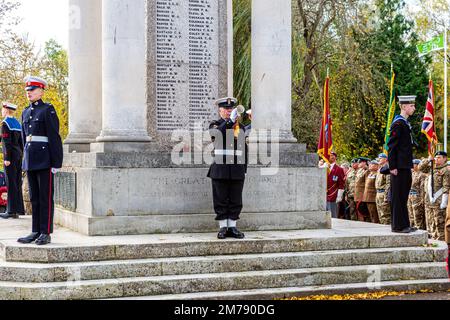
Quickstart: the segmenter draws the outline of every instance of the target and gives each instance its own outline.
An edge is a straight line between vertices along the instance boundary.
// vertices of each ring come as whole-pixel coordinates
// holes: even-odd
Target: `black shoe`
[[[244,233],[240,232],[237,228],[233,227],[235,228],[229,228],[227,233],[227,237],[235,238],[236,239],[244,239],[245,237]]]
[[[24,244],[29,244],[37,240],[40,236],[40,234],[38,233],[33,233],[28,236],[23,238],[18,239],[18,242]]]
[[[394,230],[391,232],[398,233],[406,234],[416,231],[409,227],[401,230]]]
[[[226,239],[227,235],[227,233],[228,229],[226,228],[221,228],[218,234],[218,239],[222,240]]]
[[[17,219],[19,218],[18,214],[17,214],[3,213],[5,214],[0,214],[0,218],[5,219]]]
[[[50,244],[51,242],[51,236],[47,234],[41,234],[39,238],[36,240],[35,244],[40,246]]]

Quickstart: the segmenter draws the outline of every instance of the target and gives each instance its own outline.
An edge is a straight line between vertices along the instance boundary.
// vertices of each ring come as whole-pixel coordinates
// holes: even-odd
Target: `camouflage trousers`
[[[380,223],[379,219],[379,215],[377,209],[376,203],[374,202],[368,202],[367,204],[366,202],[369,213],[371,222],[375,224],[379,224]]]
[[[440,209],[439,207],[435,207],[425,206],[425,210],[426,216],[429,222],[427,228],[428,231],[431,235],[434,240],[445,241],[445,233],[446,213],[446,209]]]
[[[351,220],[354,221],[358,221],[358,219],[356,209],[356,203],[354,199],[349,197],[348,200],[349,215]]]
[[[425,213],[425,209],[423,199],[418,195],[410,195],[409,199],[411,204],[412,213],[412,220],[410,217],[411,226],[415,227],[422,230],[427,230],[427,227]]]
[[[379,218],[380,224],[387,225],[391,225],[391,210],[390,203],[385,201],[386,198],[384,193],[378,193],[376,198],[376,202]]]

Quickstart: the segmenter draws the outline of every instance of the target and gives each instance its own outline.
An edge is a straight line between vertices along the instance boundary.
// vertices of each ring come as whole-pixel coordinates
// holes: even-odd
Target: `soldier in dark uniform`
[[[8,192],[7,209],[5,214],[0,215],[1,218],[6,219],[12,218],[17,219],[20,215],[24,215],[25,211],[24,207],[22,189],[22,165],[23,145],[21,133],[21,126],[18,120],[13,116],[18,107],[9,103],[3,103],[2,111],[2,115],[4,119],[2,123],[2,137],[3,156],[6,174],[6,180]]]
[[[59,120],[56,111],[52,105],[42,101],[42,97],[47,84],[45,80],[35,77],[29,77],[25,79],[26,85],[27,96],[30,103],[29,107],[25,109],[22,115],[22,138],[25,142],[23,165],[23,170],[27,172],[32,208],[33,223],[32,232],[29,236],[19,239],[18,242],[28,244],[34,242],[38,245],[45,245],[51,242],[50,236],[53,232],[54,200],[54,174],[62,167],[63,157],[63,152],[62,141],[59,132]]]
[[[209,129],[215,148],[214,152],[215,156],[214,161],[210,168],[208,175],[212,180],[214,207],[220,227],[218,235],[218,239],[224,239],[228,237],[240,239],[245,238],[245,235],[237,229],[237,220],[239,220],[243,205],[242,195],[243,191],[246,173],[245,131],[243,126],[239,122],[240,115],[236,106],[238,101],[234,98],[225,98],[217,101],[221,118],[211,123]]]
[[[392,223],[392,231],[396,233],[409,233],[417,230],[411,227],[409,217],[407,204],[412,183],[413,151],[412,152],[414,141],[412,135],[412,127],[407,119],[415,113],[415,96],[400,96],[399,100],[402,113],[395,118],[390,129],[390,139],[388,143],[389,153],[388,159],[391,176],[391,201]]]

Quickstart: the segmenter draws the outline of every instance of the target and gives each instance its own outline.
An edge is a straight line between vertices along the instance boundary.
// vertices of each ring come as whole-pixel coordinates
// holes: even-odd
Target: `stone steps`
[[[393,281],[385,281],[376,286],[369,288],[367,283],[360,283],[316,286],[294,287],[281,288],[263,289],[245,290],[208,292],[168,295],[119,298],[108,300],[182,300],[186,301],[213,300],[261,300],[284,299],[307,297],[319,295],[335,295],[354,294],[372,292],[393,292],[429,290],[438,292],[450,290],[450,281],[447,277],[442,279],[413,280]]]
[[[0,282],[0,299],[28,300],[67,299],[99,299],[162,295],[225,291],[302,287],[366,283],[373,274],[380,274],[380,282],[391,281],[424,280],[444,279],[447,275],[444,262],[427,262],[425,263],[410,263],[386,265],[373,265],[294,269],[239,272],[234,272],[163,276],[136,278],[125,278],[46,283],[32,283]]]
[[[0,259],[10,262],[41,263],[59,263],[121,260],[200,256],[253,254],[341,250],[381,248],[416,247],[427,245],[428,241],[426,232],[419,231],[409,235],[393,234],[378,228],[372,230],[368,228],[353,233],[331,230],[293,232],[263,233],[249,233],[246,240],[232,240],[222,241],[214,240],[215,234],[184,236],[176,241],[170,239],[177,236],[165,235],[158,238],[141,237],[139,242],[125,242],[128,237],[123,237],[124,244],[117,241],[110,245],[105,239],[105,244],[100,243],[95,245],[63,245],[53,244],[44,247],[20,245],[14,240],[0,242]]]
[[[394,248],[360,249],[341,250],[273,253],[190,257],[162,258],[127,260],[118,260],[95,262],[41,264],[6,262],[0,262],[0,281],[9,281],[37,283],[42,282],[59,282],[79,280],[92,280],[157,276],[184,275],[190,274],[239,272],[330,267],[410,263],[441,262],[445,260],[447,252],[446,246],[442,244],[435,247],[416,247]]]

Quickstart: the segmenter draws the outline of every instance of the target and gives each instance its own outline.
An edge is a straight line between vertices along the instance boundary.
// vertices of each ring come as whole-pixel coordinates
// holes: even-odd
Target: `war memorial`
[[[418,231],[408,235],[393,234],[389,227],[365,223],[333,220],[326,210],[326,171],[317,168],[318,155],[306,153],[306,146],[291,133],[291,0],[253,0],[252,17],[252,95],[253,129],[250,139],[250,164],[244,191],[244,209],[240,226],[247,235],[245,240],[217,241],[212,201],[211,182],[207,177],[212,148],[206,125],[218,116],[214,100],[233,95],[233,49],[231,0],[71,0],[69,57],[70,75],[69,135],[65,143],[64,167],[56,179],[56,229],[52,244],[45,247],[19,245],[15,240],[28,227],[29,221],[23,220],[10,222],[0,230],[0,299],[187,299],[270,299],[295,296],[389,290],[448,290],[450,286],[445,268],[447,245],[438,241],[430,246],[426,232]]]

